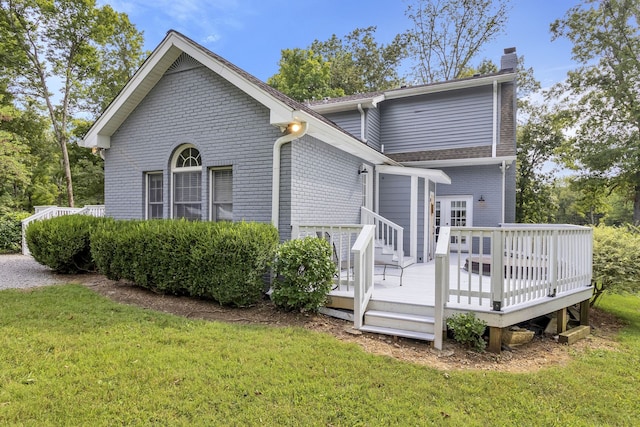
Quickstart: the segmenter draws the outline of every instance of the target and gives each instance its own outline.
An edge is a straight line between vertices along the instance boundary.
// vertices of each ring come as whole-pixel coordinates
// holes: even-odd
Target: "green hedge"
[[[305,237],[307,238],[288,241],[279,246],[277,253],[274,268],[277,278],[274,282],[271,298],[275,305],[286,310],[311,311],[317,311],[319,307],[325,304],[329,292],[333,283],[333,278],[337,271],[336,266],[332,260],[332,247],[325,239],[314,237]]]
[[[0,216],[0,253],[5,253],[20,252],[22,241],[22,228],[21,221],[29,216],[30,214],[26,212],[12,212]]]
[[[30,223],[26,232],[26,239],[28,247],[34,259],[40,263],[48,266],[58,273],[74,273],[94,271],[95,267],[90,250],[90,235],[97,225],[105,221],[106,219],[83,215],[66,215]]]
[[[636,293],[640,292],[640,229],[632,226],[621,227],[599,226],[594,228],[593,267],[593,280],[596,291],[596,298],[604,291],[620,292],[625,291]]]
[[[99,271],[112,280],[127,279],[140,286],[164,293],[189,295],[217,300],[220,304],[242,307],[254,304],[262,298],[265,288],[264,276],[274,255],[278,242],[278,232],[272,225],[258,223],[194,222],[179,220],[156,220],[152,221],[106,221],[92,235],[91,250]]]

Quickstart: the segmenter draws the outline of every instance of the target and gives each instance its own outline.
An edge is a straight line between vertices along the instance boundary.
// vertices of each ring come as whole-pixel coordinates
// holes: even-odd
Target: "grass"
[[[300,329],[234,325],[191,320],[110,302],[82,286],[66,285],[23,291],[0,291],[0,425],[53,426],[76,425],[289,425],[293,426],[330,425],[481,425],[633,425],[639,423],[640,353],[640,297],[606,295],[600,305],[630,323],[620,335],[619,351],[594,350],[578,356],[568,366],[552,368],[529,374],[512,374],[493,372],[445,372],[366,353],[355,345],[343,343],[330,336]]]

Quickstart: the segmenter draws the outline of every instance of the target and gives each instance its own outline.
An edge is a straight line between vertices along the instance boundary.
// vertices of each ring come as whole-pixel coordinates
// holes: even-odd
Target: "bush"
[[[454,340],[469,347],[477,351],[483,351],[487,345],[482,337],[486,329],[487,323],[481,320],[476,318],[474,313],[468,313],[464,314],[456,314],[446,319],[447,327],[453,332]]]
[[[605,291],[620,292],[626,291],[635,293],[640,292],[640,230],[636,227],[631,226],[623,227],[598,226],[594,228],[593,263],[593,274],[594,296],[592,303],[596,302],[598,297]]]
[[[20,252],[22,244],[22,228],[21,221],[31,215],[26,212],[11,212],[0,216],[0,253],[5,253]]]
[[[94,271],[95,267],[90,250],[90,235],[99,223],[103,222],[104,218],[82,215],[65,215],[62,216],[30,223],[26,232],[26,241],[31,254],[36,261],[51,268],[58,273],[74,273]]]
[[[336,267],[332,260],[332,250],[330,244],[324,239],[313,237],[288,241],[280,246],[277,252],[274,267],[277,278],[273,284],[273,291],[271,297],[275,305],[286,310],[315,311],[326,302],[327,296],[333,283],[333,278],[336,272]]]
[[[98,270],[112,280],[126,279],[146,288],[162,293],[181,294],[214,299],[221,304],[242,307],[254,304],[263,297],[265,286],[264,278],[278,243],[278,232],[272,225],[257,223],[232,223],[192,222],[181,220],[155,220],[151,221],[107,221],[93,233],[91,248]]]

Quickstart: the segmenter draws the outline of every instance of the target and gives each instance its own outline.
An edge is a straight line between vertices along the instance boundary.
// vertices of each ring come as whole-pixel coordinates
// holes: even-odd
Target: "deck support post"
[[[591,325],[590,324],[589,314],[590,306],[590,299],[589,299],[582,301],[580,304],[580,325],[587,326]]]
[[[566,331],[567,322],[568,320],[568,316],[566,307],[561,309],[556,312],[557,326],[557,332],[558,334],[562,333]]]
[[[493,353],[497,353],[497,354],[501,353],[502,341],[502,328],[498,327],[489,327],[489,344],[488,351]]]

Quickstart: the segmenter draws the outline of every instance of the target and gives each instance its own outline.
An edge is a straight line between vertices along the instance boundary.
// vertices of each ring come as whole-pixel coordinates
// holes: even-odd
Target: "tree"
[[[557,94],[565,94],[564,100],[576,115],[577,123],[576,134],[572,141],[573,149],[565,161],[569,166],[581,171],[581,178],[600,181],[612,191],[621,188],[632,188],[634,205],[633,221],[640,224],[640,122],[640,35],[638,27],[640,20],[640,3],[636,0],[610,0],[604,1],[586,0],[581,4],[569,9],[565,17],[554,22],[551,27],[554,39],[565,37],[573,43],[573,59],[581,65],[576,70],[569,72],[567,80],[555,89]]]
[[[376,27],[357,28],[342,39],[334,35],[327,41],[314,40],[307,49],[283,49],[278,73],[268,79],[268,84],[295,99],[302,101],[377,91],[400,86],[403,82],[397,72],[400,62],[407,56],[407,36],[399,35],[387,45],[377,43],[374,38]]]
[[[324,60],[321,56],[310,50],[296,49],[286,49],[281,52],[282,57],[280,61],[279,72],[266,81],[269,85],[295,99],[302,102],[307,100],[320,99],[327,97],[339,97],[345,95],[344,90],[331,87],[331,73],[330,64]]]
[[[88,106],[88,102],[99,100],[101,108],[133,73],[142,60],[141,35],[129,21],[125,14],[115,12],[109,5],[97,7],[94,0],[17,0],[9,1],[1,0],[0,5],[0,27],[2,62],[2,74],[10,76],[12,83],[10,90],[24,105],[34,100],[42,104],[51,122],[53,136],[60,149],[69,207],[74,205],[73,182],[68,150],[69,137],[72,127],[74,115],[95,113],[95,109]],[[115,64],[121,64],[124,68],[112,72],[106,71]],[[56,96],[52,90],[57,87],[61,88]]]
[[[554,222],[554,213],[557,209],[551,196],[553,184],[553,171],[544,169],[549,167],[550,162],[562,147],[565,142],[564,129],[569,121],[565,112],[551,112],[544,104],[538,106],[528,105],[527,121],[517,128],[517,161],[516,184],[516,222],[529,223]]]
[[[409,31],[410,41],[410,52],[417,62],[413,67],[413,73],[416,80],[422,83],[428,83],[462,77],[467,69],[472,59],[481,51],[482,47],[502,32],[507,21],[508,0],[412,0],[404,14],[413,22],[413,27]]]

